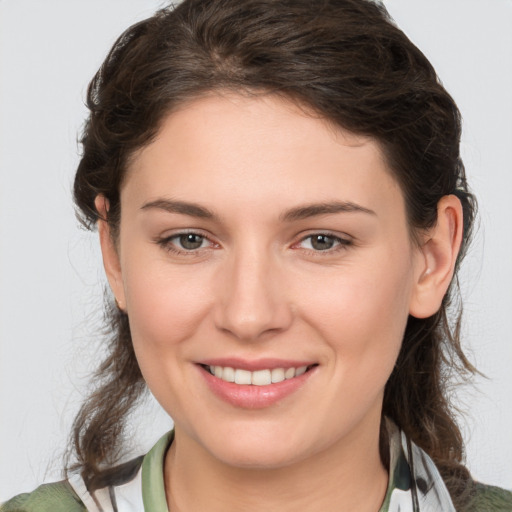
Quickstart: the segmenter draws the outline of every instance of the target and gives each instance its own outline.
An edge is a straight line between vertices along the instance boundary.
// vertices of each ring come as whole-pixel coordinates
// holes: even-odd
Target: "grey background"
[[[61,458],[73,416],[86,390],[87,374],[102,357],[99,332],[104,277],[95,235],[78,229],[69,192],[78,158],[77,133],[85,116],[85,87],[118,34],[130,24],[152,13],[164,3],[153,0],[4,0],[0,2],[0,500],[60,477]],[[464,339],[471,358],[489,378],[476,380],[476,387],[460,389],[456,403],[465,411],[464,428],[470,469],[479,480],[512,488],[512,209],[510,199],[512,185],[512,2],[508,0],[389,0],[385,2],[396,21],[431,60],[449,91],[455,98],[464,116],[463,154],[472,187],[479,197],[481,226],[463,270],[463,294],[465,301]],[[151,400],[133,422],[133,453],[145,451],[171,424]]]

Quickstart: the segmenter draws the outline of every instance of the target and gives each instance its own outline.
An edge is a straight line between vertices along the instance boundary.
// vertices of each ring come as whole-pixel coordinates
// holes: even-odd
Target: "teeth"
[[[307,370],[308,366],[303,366],[296,368],[279,368],[259,370],[253,372],[241,369],[235,369],[231,367],[209,366],[209,370],[212,375],[225,381],[242,385],[250,385],[263,386],[284,381],[304,374]]]
[[[269,370],[259,370],[261,371],[256,371],[252,372],[252,376],[251,381],[253,385],[261,386],[264,385],[268,385],[272,383],[271,376],[271,371]]]
[[[295,375],[295,376],[299,376],[305,373],[307,369],[307,366],[304,366],[297,368]]]
[[[283,368],[276,368],[271,371],[271,379],[272,383],[277,383],[285,380],[285,372]]]
[[[295,375],[295,368],[288,368],[285,372],[285,379],[289,379],[294,377]]]
[[[229,367],[224,367],[222,373],[222,379],[228,382],[235,382],[235,371],[233,368]]]
[[[235,381],[233,381],[237,384],[244,384],[246,385],[251,384],[252,377],[250,371],[240,369],[236,369],[235,372]],[[222,366],[221,368],[220,366],[221,370],[222,372]]]

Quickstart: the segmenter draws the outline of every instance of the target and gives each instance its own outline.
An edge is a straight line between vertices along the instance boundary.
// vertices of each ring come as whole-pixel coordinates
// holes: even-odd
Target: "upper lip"
[[[264,358],[252,360],[237,358],[212,358],[198,361],[198,364],[208,366],[215,366],[228,367],[250,371],[255,371],[267,369],[284,368],[297,368],[305,366],[310,366],[317,363],[312,361],[271,358]]]

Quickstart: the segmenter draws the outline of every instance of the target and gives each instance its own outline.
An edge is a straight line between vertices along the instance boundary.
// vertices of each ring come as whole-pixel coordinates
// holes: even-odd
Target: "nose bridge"
[[[228,331],[239,339],[254,340],[266,332],[283,330],[287,327],[291,319],[291,313],[286,300],[276,259],[271,250],[254,243],[243,245],[233,250],[222,272],[220,286],[222,290],[217,306],[217,326],[224,331]]]

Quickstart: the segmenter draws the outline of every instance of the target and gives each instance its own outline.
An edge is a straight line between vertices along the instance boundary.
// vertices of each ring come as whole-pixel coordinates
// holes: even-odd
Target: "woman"
[[[208,509],[327,510],[511,510],[511,494],[475,484],[462,463],[462,439],[447,400],[444,378],[447,365],[454,365],[461,374],[474,372],[460,348],[457,320],[452,326],[447,317],[451,283],[470,236],[474,207],[459,156],[459,112],[426,59],[388,19],[382,6],[366,1],[187,1],[131,28],[119,39],[88,90],[91,114],[83,136],[83,156],[75,179],[75,198],[86,226],[98,226],[106,272],[113,292],[111,353],[98,372],[101,384],[78,415],[73,433],[77,462],[67,482],[44,487],[8,502],[4,510],[35,509],[42,503],[54,510],[197,510]],[[161,440],[147,456],[119,466],[123,421],[146,385],[175,422],[175,431]]]

